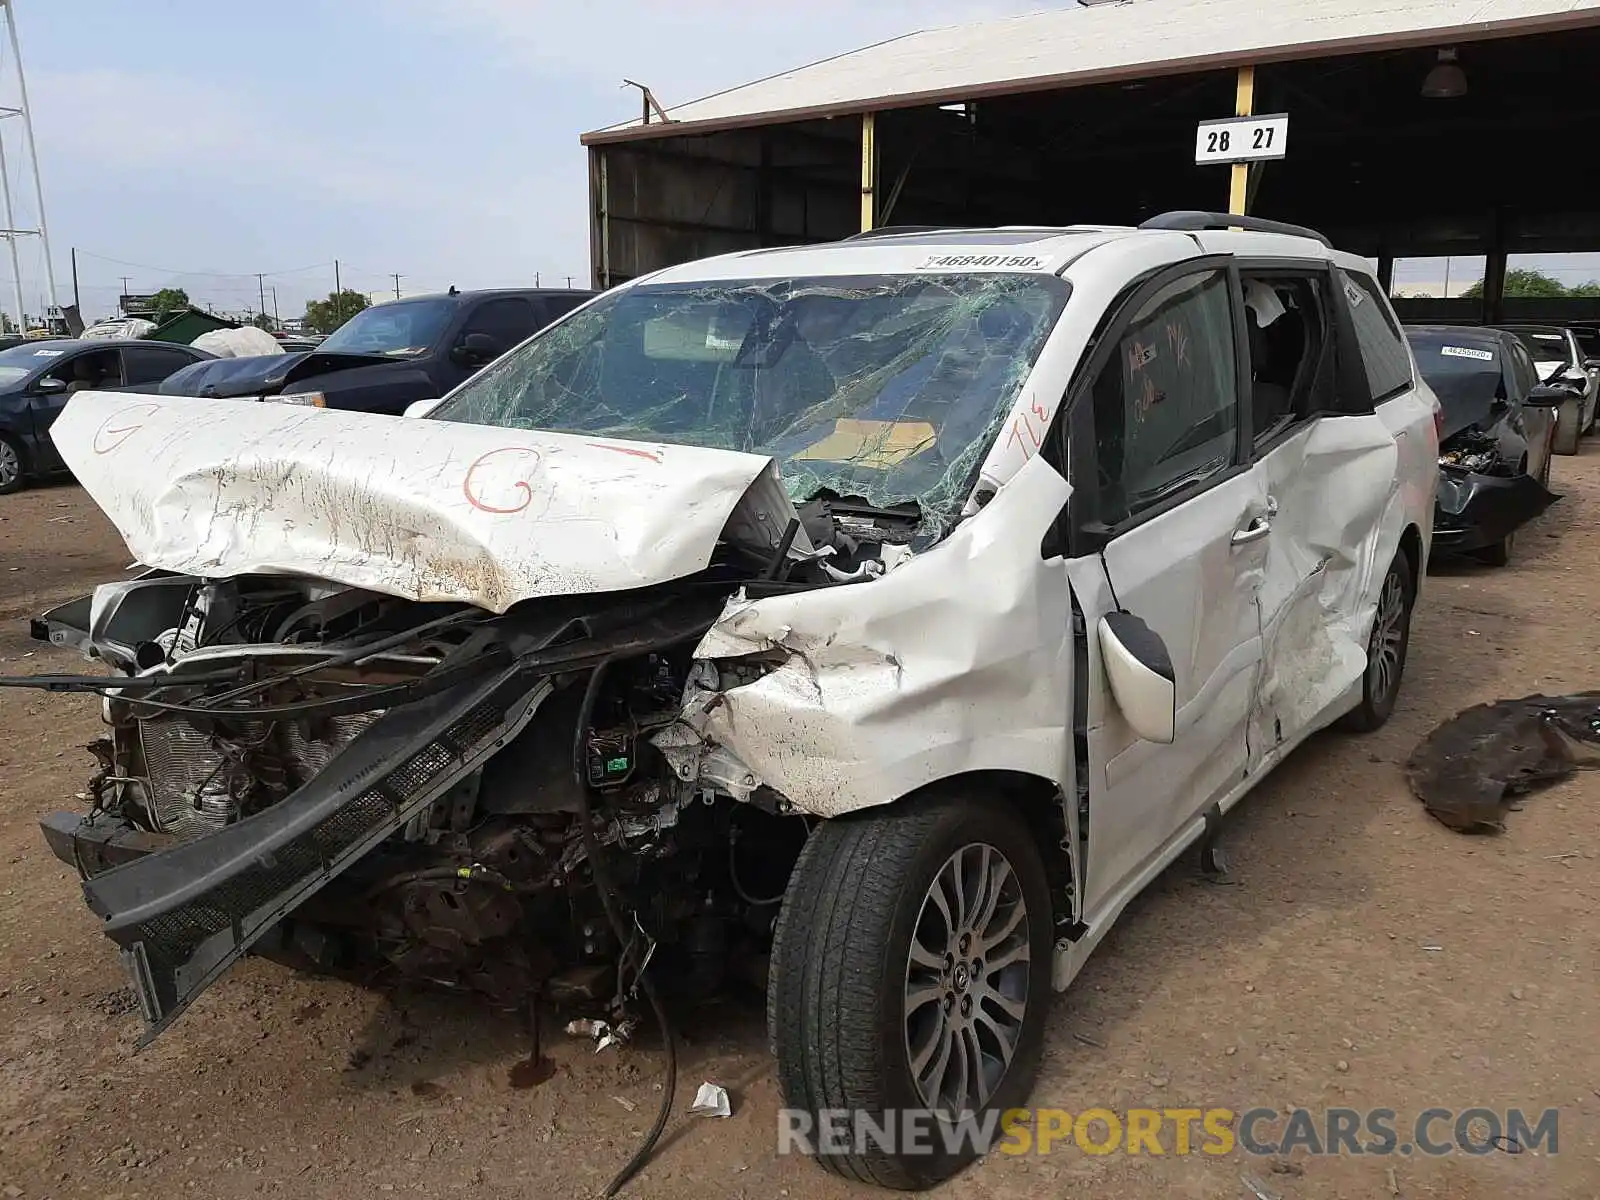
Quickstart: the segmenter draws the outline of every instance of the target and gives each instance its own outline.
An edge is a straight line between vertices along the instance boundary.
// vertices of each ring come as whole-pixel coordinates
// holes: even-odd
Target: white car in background
[[[685,956],[690,980],[770,931],[769,1023],[785,1103],[803,1112],[982,1114],[1024,1103],[1040,1060],[1050,990],[1066,988],[1129,902],[1307,737],[1336,721],[1362,731],[1384,724],[1401,689],[1413,606],[1428,562],[1438,467],[1437,409],[1369,265],[1306,230],[1243,217],[1178,212],[1132,227],[881,232],[826,245],[744,252],[671,268],[599,295],[412,418],[189,398],[79,395],[57,423],[62,454],[154,574],[43,618],[40,633],[84,646],[124,673],[82,684],[112,688],[92,815],[47,817],[45,831],[122,950],[153,1036],[250,947],[314,955],[366,920],[392,968],[515,1001],[525,967],[549,994],[615,993],[614,1020],[651,981]],[[934,1140],[934,1154],[864,1145],[817,1155],[850,1178],[913,1189],[953,1175],[975,1150]]]
[[[1556,326],[1530,325],[1505,325],[1500,327],[1516,336],[1530,352],[1542,383],[1565,386],[1574,393],[1573,402],[1559,409],[1554,447],[1557,454],[1577,455],[1581,438],[1592,432],[1600,402],[1600,363],[1588,358],[1572,330]]]

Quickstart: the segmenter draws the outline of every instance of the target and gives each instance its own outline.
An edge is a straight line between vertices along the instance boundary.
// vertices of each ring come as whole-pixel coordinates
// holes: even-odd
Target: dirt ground
[[[1556,462],[1554,485],[1566,498],[1522,536],[1513,568],[1439,567],[1425,583],[1401,706],[1387,728],[1367,738],[1317,737],[1236,810],[1225,838],[1232,885],[1204,883],[1185,859],[1133,905],[1070,991],[1055,1001],[1035,1104],[1065,1107],[1393,1108],[1405,1123],[1426,1107],[1561,1109],[1559,1153],[1266,1159],[1247,1156],[1092,1157],[1069,1148],[1047,1156],[993,1157],[938,1192],[949,1200],[1011,1200],[1041,1196],[1326,1199],[1351,1197],[1523,1198],[1600,1196],[1600,995],[1599,776],[1586,775],[1532,798],[1500,837],[1464,838],[1433,822],[1406,790],[1399,765],[1434,723],[1478,700],[1600,686],[1600,538],[1588,521],[1600,510],[1600,445]],[[594,1195],[634,1149],[659,1103],[661,1055],[649,1045],[601,1053],[554,1035],[555,1078],[528,1090],[511,1087],[511,1068],[527,1051],[518,1023],[469,1001],[434,995],[384,995],[250,961],[223,981],[148,1051],[132,1050],[141,1020],[71,873],[49,855],[34,824],[48,810],[77,807],[98,725],[94,701],[0,690],[0,1197],[363,1197],[394,1192],[486,1197]],[[775,1151],[778,1100],[757,997],[737,998],[681,1017],[685,1038],[674,1116],[655,1160],[625,1194],[679,1200],[830,1200],[871,1194]],[[58,485],[0,499],[0,674],[76,669],[78,659],[27,641],[25,617],[125,568],[122,543],[78,488]],[[700,1080],[726,1084],[736,1115],[722,1122],[685,1115]]]

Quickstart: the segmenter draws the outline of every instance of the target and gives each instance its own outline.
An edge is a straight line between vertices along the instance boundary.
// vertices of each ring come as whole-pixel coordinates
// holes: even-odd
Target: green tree
[[[153,306],[158,313],[169,314],[180,312],[189,308],[191,303],[187,292],[181,288],[163,288],[154,295]]]
[[[251,323],[256,327],[270,333],[275,330],[275,324],[270,314],[264,313],[260,313],[252,318]]]
[[[1573,297],[1593,298],[1600,297],[1600,281],[1592,280],[1569,288],[1567,294]]]
[[[1574,294],[1557,280],[1537,270],[1528,268],[1507,269],[1503,294],[1507,297],[1559,298]],[[1484,295],[1484,280],[1478,280],[1461,294],[1465,297],[1480,298]]]
[[[338,293],[331,292],[326,300],[314,300],[307,303],[305,314],[305,322],[308,329],[316,333],[330,334],[352,316],[369,306],[368,298],[362,293],[347,288]]]

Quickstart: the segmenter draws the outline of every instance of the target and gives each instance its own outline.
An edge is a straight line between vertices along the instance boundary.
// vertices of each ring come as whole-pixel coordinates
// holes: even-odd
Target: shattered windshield
[[[317,348],[321,351],[390,355],[396,357],[411,357],[425,353],[440,337],[455,308],[454,304],[440,299],[390,302],[363,310],[326,338]]]
[[[430,416],[438,419],[742,451],[774,456],[791,496],[802,501],[825,491],[883,506],[913,500],[941,526],[955,519],[980,464],[1066,301],[1067,285],[1050,275],[972,274],[816,278],[643,286],[603,297],[468,382]]]

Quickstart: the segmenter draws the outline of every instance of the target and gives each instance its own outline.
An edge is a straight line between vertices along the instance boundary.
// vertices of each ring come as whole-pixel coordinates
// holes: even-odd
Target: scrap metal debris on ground
[[[1504,814],[1517,797],[1564,779],[1577,770],[1600,765],[1600,691],[1560,696],[1537,695],[1473,706],[1435,728],[1415,749],[1406,767],[1411,789],[1436,819],[1457,832],[1490,832],[1504,829]]]

